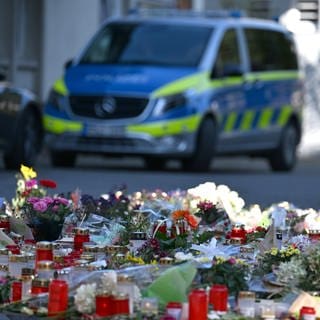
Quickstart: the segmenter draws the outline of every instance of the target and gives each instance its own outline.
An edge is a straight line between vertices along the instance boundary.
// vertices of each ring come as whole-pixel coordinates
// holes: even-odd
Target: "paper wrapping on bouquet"
[[[229,258],[229,253],[226,252],[225,248],[218,248],[217,245],[217,240],[214,238],[212,238],[209,244],[205,244],[197,245],[193,244],[191,247],[191,249],[196,250],[200,252],[206,257],[210,259],[211,259],[216,256],[217,257]]]
[[[1,230],[0,231],[0,246],[4,246],[5,247],[7,245],[14,244],[14,241],[5,233]]]
[[[165,306],[168,302],[172,301],[179,302],[186,302],[187,300],[188,290],[197,272],[197,269],[193,263],[187,263],[172,267],[164,271],[146,290],[143,294],[143,296],[148,297],[156,297],[158,300],[160,305]]]
[[[15,217],[11,216],[10,217],[10,227],[12,232],[22,235],[24,238],[25,239],[33,239],[33,235],[31,230],[27,225],[23,219],[19,219]]]
[[[19,235],[23,236],[24,239],[32,239],[34,238],[31,230],[22,219],[20,219],[10,216],[10,226],[11,232]],[[12,238],[9,237],[6,233],[1,230],[0,231],[0,245],[6,246],[6,245],[15,243]]]

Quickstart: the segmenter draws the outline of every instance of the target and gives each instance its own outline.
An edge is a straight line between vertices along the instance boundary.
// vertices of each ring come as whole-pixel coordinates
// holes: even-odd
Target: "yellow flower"
[[[273,248],[270,250],[270,254],[273,256],[276,256],[278,253],[278,249],[277,248]]]
[[[145,263],[142,258],[138,257],[135,257],[129,254],[128,256],[127,254],[127,260],[130,262],[141,265],[145,264]]]
[[[20,171],[22,174],[25,180],[29,180],[37,177],[37,173],[33,170],[33,168],[25,166],[21,164]]]

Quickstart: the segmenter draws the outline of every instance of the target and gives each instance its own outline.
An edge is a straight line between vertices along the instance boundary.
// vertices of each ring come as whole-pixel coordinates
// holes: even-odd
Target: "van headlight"
[[[65,98],[67,97],[58,93],[54,90],[52,89],[49,94],[48,101],[47,99],[47,104],[51,105],[52,106],[61,111],[65,109],[67,99]]]
[[[182,107],[186,105],[186,97],[182,94],[174,94],[176,95],[171,95],[158,98],[155,100],[155,104],[153,112],[154,117],[155,116],[159,116],[165,113],[166,112],[171,110],[175,108]]]

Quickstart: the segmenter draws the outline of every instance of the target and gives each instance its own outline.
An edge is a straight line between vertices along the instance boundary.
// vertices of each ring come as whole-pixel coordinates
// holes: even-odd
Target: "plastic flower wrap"
[[[181,302],[185,302],[188,300],[187,295],[191,285],[197,272],[197,270],[193,263],[189,262],[176,266],[172,267],[164,271],[158,278],[154,280],[152,284],[148,286],[146,290],[141,294],[145,297],[156,297],[158,300],[160,305],[165,306],[168,302],[172,301]]]

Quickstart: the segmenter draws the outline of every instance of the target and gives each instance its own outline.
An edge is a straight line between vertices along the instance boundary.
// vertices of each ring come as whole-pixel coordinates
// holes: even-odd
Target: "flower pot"
[[[35,223],[29,225],[32,231],[33,236],[36,242],[43,241],[53,241],[57,240],[60,236],[62,230],[63,224],[62,222],[59,222],[51,220],[43,219],[44,220],[39,220]]]

